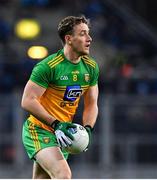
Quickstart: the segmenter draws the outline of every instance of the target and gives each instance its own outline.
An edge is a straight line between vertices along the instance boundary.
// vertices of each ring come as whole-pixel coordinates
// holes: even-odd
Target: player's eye
[[[85,32],[83,31],[79,34],[82,36],[86,35],[85,34]]]

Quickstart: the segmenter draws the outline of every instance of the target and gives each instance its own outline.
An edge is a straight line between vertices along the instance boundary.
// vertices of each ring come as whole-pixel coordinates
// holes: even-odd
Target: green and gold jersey
[[[66,59],[64,55],[63,50],[61,50],[56,53],[49,56],[45,59],[38,63],[34,68],[31,75],[30,80],[43,87],[47,89],[39,100],[43,107],[54,117],[59,120],[63,122],[71,122],[76,112],[81,95],[82,95],[87,91],[89,87],[97,84],[98,80],[99,71],[97,63],[94,60],[87,56],[82,56],[78,64],[74,64],[70,61]],[[29,120],[34,123],[41,126],[47,130],[51,130],[51,128],[47,126],[37,119],[32,115],[30,115]]]

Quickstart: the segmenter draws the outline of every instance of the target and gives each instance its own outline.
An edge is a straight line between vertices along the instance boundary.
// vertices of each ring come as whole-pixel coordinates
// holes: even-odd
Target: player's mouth
[[[90,45],[91,44],[87,44],[86,46],[85,44],[85,48],[89,49]]]

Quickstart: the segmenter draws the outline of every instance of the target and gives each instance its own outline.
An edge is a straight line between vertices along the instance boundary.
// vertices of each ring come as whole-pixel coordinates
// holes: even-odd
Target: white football
[[[82,125],[75,123],[74,123],[76,126],[76,128],[69,128],[69,132],[73,135],[74,139],[71,146],[65,148],[66,151],[72,154],[78,154],[85,151],[89,143],[89,136],[86,130]]]

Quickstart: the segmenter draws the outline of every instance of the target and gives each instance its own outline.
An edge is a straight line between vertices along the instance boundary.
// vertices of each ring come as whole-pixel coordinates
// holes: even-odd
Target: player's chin
[[[89,50],[85,50],[81,53],[84,55],[89,55]]]

